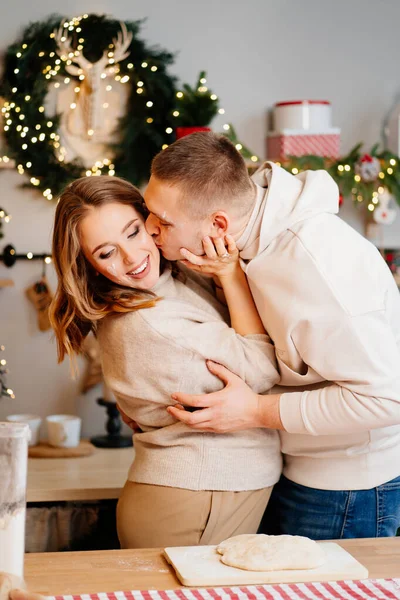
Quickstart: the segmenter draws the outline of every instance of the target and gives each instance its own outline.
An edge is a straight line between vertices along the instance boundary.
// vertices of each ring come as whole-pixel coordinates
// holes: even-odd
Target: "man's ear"
[[[224,237],[228,233],[230,225],[230,220],[228,215],[223,211],[218,211],[213,214],[211,218],[212,222],[211,226],[212,230],[211,237]]]

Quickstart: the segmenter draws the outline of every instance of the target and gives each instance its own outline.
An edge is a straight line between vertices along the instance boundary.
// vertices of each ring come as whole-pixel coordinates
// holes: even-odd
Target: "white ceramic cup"
[[[47,425],[48,441],[49,445],[55,447],[68,448],[77,447],[80,441],[81,419],[77,416],[58,414],[60,415],[51,415],[46,418]]]
[[[7,422],[12,422],[25,423],[29,426],[30,432],[29,446],[34,446],[38,444],[39,440],[39,432],[42,421],[41,417],[31,414],[14,414],[6,417]]]

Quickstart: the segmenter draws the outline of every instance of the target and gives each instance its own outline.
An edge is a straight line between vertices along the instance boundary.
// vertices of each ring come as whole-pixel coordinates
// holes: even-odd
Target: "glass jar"
[[[28,424],[0,422],[0,551],[0,571],[10,573],[22,578],[23,574],[25,539],[26,493],[28,442],[30,434]]]

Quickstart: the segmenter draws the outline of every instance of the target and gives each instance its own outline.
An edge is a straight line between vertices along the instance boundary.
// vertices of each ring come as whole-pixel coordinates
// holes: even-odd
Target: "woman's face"
[[[118,203],[111,203],[98,207],[90,207],[80,226],[80,239],[83,253],[95,270],[117,284],[138,289],[149,289],[153,287],[159,278],[160,270],[160,253],[152,238],[145,229],[143,217],[131,206]]]

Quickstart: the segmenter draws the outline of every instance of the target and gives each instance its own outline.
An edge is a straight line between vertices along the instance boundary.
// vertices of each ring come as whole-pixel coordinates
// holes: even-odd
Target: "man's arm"
[[[184,414],[179,409],[169,408],[170,413],[193,428],[222,433],[255,427],[263,427],[286,430],[291,433],[318,435],[344,434],[370,430],[400,424],[400,352],[393,332],[387,320],[386,311],[382,310],[356,316],[342,316],[336,320],[305,321],[300,324],[294,335],[296,346],[306,365],[311,367],[331,384],[325,387],[308,391],[289,392],[278,395],[257,395],[237,377],[219,365],[208,366],[210,370],[221,378],[227,385],[224,389],[213,394],[197,396],[177,394],[173,396],[179,404],[206,408],[190,415]]]
[[[207,366],[210,372],[217,376],[225,383],[225,387],[219,391],[207,394],[195,395],[179,393],[173,394],[172,398],[177,404],[167,409],[170,414],[194,429],[218,433],[222,433],[264,427],[274,429],[283,429],[279,412],[279,395],[265,395],[257,394],[239,377],[218,363],[207,361]],[[199,409],[194,412],[186,412],[182,405],[190,406]]]

